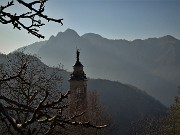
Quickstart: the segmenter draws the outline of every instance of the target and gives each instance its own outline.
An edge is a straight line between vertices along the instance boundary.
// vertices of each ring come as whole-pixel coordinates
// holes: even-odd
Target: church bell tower
[[[78,49],[77,48],[76,55],[76,61],[73,67],[73,73],[72,73],[69,81],[70,83],[70,101],[69,105],[70,109],[70,113],[71,115],[80,113],[84,112],[87,108],[87,80],[86,75],[83,70],[83,66],[79,60],[79,57],[80,53]]]

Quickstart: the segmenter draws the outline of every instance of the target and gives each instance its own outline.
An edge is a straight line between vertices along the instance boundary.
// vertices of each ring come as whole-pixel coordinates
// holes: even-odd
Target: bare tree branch
[[[68,108],[68,101],[67,101],[70,91],[68,91],[64,94],[58,92],[57,85],[62,81],[62,77],[57,76],[61,70],[55,69],[58,71],[52,71],[46,66],[44,67],[38,63],[37,59],[31,56],[26,55],[17,53],[17,57],[13,57],[15,62],[9,61],[8,65],[4,65],[5,68],[0,70],[0,89],[1,93],[0,98],[0,115],[2,115],[3,121],[0,121],[0,125],[3,122],[6,127],[8,133],[21,134],[36,134],[40,132],[43,134],[49,134],[57,130],[58,132],[61,128],[65,129],[66,126],[78,126],[80,127],[100,129],[106,127],[106,125],[95,125],[87,121],[86,122],[82,122],[76,119],[86,114],[83,112],[75,115],[71,117],[68,115],[64,115],[64,113]],[[4,131],[0,132],[0,134],[5,132]],[[4,69],[8,69],[7,71]]]
[[[24,29],[29,33],[39,38],[44,38],[44,36],[39,33],[39,28],[46,24],[44,24],[42,21],[43,18],[49,22],[50,21],[54,22],[59,23],[62,25],[63,25],[62,20],[64,19],[57,19],[51,18],[44,14],[45,8],[45,2],[46,4],[47,0],[36,0],[32,2],[28,2],[21,0],[15,0],[19,3],[16,4],[23,5],[25,8],[26,6],[27,11],[23,13],[20,14],[8,12],[7,11],[6,9],[10,9],[9,8],[14,6],[15,4],[14,0],[12,0],[9,2],[4,6],[1,5],[0,8],[0,23],[5,24],[12,24],[14,28],[16,28],[20,30],[23,28]],[[25,19],[32,24],[29,25],[24,23],[23,24],[23,19]],[[39,19],[36,18],[39,17]]]
[[[7,111],[5,109],[2,103],[0,103],[0,111],[6,118],[11,124],[13,127],[13,128],[19,132],[20,132],[19,125],[17,124],[15,119],[9,115]]]

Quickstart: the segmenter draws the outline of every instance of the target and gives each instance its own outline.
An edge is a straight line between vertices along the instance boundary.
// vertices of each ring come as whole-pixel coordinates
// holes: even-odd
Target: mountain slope
[[[129,131],[131,123],[131,122],[147,116],[158,116],[162,114],[166,111],[166,108],[158,101],[144,92],[140,90],[135,87],[117,82],[107,80],[97,79],[88,79],[88,90],[97,90],[100,100],[105,107],[106,107],[108,112],[112,117],[113,122],[115,125],[116,134],[114,131],[114,135],[120,135],[118,134],[129,135]],[[61,90],[66,91],[69,89],[69,84],[68,80],[70,76],[70,72],[62,71],[61,75],[62,75],[64,79],[62,85],[62,87],[58,90],[63,91]],[[10,54],[6,57],[7,59],[2,61],[1,60],[1,54],[0,57],[0,63],[6,63],[8,59],[9,60],[13,63],[15,57],[14,54]],[[37,63],[43,66],[44,65],[41,61],[37,59]],[[51,67],[47,67],[49,68],[47,74],[51,72],[53,68]]]
[[[42,57],[42,61],[49,65],[56,65],[61,62],[68,71],[70,71],[72,65],[74,54],[76,47],[81,48],[81,60],[84,64],[86,66],[85,71],[89,77],[96,78],[101,78],[113,80],[117,80],[121,82],[131,84],[146,91],[146,92],[162,102],[167,105],[168,105],[172,102],[175,95],[177,94],[176,89],[179,84],[180,76],[180,40],[168,35],[160,38],[151,38],[143,40],[139,39],[133,41],[121,40],[112,40],[104,38],[97,34],[90,33],[80,36],[73,30],[69,29],[64,32],[60,32],[55,37],[53,36],[43,45],[39,47],[39,50],[33,52]],[[39,46],[36,42],[33,46]]]

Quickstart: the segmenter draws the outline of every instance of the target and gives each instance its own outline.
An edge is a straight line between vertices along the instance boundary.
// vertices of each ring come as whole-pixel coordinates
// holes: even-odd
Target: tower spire
[[[87,79],[86,75],[83,70],[83,66],[79,60],[80,53],[79,49],[76,49],[76,61],[74,66],[73,67],[74,70],[73,71],[69,80],[70,84],[70,90],[71,92],[70,97],[70,101],[69,106],[70,104],[69,112],[70,110],[70,115],[74,115],[74,114],[83,112],[84,111],[87,109]]]
[[[78,48],[76,51],[76,61],[73,67],[74,69],[73,74],[72,72],[70,80],[86,80],[86,78],[87,80],[86,75],[83,70],[83,66],[80,61],[79,59],[80,53],[80,52]]]
[[[77,62],[79,62],[79,56],[80,54],[79,49],[77,49],[76,54],[77,55],[76,58],[77,58]]]

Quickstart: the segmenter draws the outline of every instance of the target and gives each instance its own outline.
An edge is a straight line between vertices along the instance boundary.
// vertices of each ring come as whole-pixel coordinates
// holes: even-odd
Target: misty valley
[[[30,131],[21,131],[25,133],[38,134],[50,133],[56,134],[62,131],[62,134],[101,134],[122,135],[139,134],[137,135],[151,134],[155,135],[168,133],[169,135],[173,131],[180,133],[179,129],[180,123],[180,101],[178,91],[178,87],[180,84],[180,40],[169,35],[158,38],[151,38],[143,40],[139,39],[131,41],[119,39],[108,39],[93,33],[89,33],[79,36],[77,32],[70,28],[63,32],[59,32],[56,36],[52,36],[46,41],[37,42],[33,44],[22,47],[8,54],[0,54],[0,73],[1,102],[0,107],[5,113],[9,108],[10,110],[7,114],[7,118],[15,124],[10,126],[9,132],[13,132],[16,128],[16,134],[21,127],[27,127]],[[68,119],[69,113],[65,111],[69,104],[70,107],[76,107],[71,115],[72,119]],[[1,114],[1,119],[5,122],[0,124],[2,128],[8,124]],[[87,107],[88,114],[81,114],[82,110]],[[177,123],[177,127],[171,128],[171,123]],[[53,126],[54,130],[49,132],[48,126]],[[83,128],[79,130],[80,126],[90,127],[90,129]],[[73,120],[84,121],[81,123],[72,122]],[[72,96],[74,88],[77,93],[74,93],[75,97]],[[62,129],[57,128],[59,122]],[[70,94],[70,98],[71,102],[69,102],[68,94]],[[57,109],[59,113],[55,116]],[[91,123],[84,123],[89,120]],[[42,132],[37,131],[38,127]],[[76,127],[71,127],[71,125],[76,125]],[[14,117],[18,120],[11,119]],[[78,100],[74,97],[82,99]],[[38,122],[42,122],[39,126]],[[15,116],[14,112],[18,113]],[[78,110],[74,115],[76,109]],[[87,115],[89,118],[84,117]],[[66,94],[70,90],[71,92]],[[84,97],[87,97],[86,101]]]

